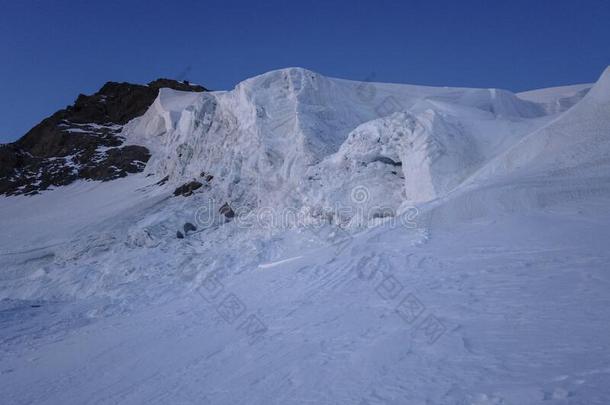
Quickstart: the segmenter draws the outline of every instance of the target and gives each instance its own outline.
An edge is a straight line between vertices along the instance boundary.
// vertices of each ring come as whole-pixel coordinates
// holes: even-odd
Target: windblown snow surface
[[[225,92],[187,93],[163,89],[149,110],[122,129],[128,142],[148,147],[153,155],[143,173],[110,182],[80,182],[35,196],[0,197],[0,403],[11,404],[609,404],[610,395],[610,68],[594,84],[533,91],[517,95],[499,89],[468,89],[357,82],[328,78],[303,69],[289,68],[254,77]],[[191,197],[172,196],[175,188],[194,179],[204,183]],[[187,221],[198,227],[180,240],[175,235]],[[229,220],[217,212],[227,202],[237,215]]]

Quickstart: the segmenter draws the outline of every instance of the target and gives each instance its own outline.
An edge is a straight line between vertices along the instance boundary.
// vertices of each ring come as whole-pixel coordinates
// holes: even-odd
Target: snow
[[[575,170],[582,165],[587,166],[586,172],[600,170],[596,174],[602,174],[607,173],[606,162],[608,158],[608,127],[610,120],[610,69],[606,69],[599,80],[582,100],[582,101],[567,112],[545,126],[530,134],[501,155],[488,164],[489,170],[494,172],[496,176],[500,170],[513,172],[527,168],[530,173],[544,171]]]
[[[293,261],[303,258],[303,256],[296,256],[294,257],[293,257],[274,262],[268,263],[263,263],[258,265],[259,268],[270,268]]]
[[[402,172],[397,179],[388,174],[388,183],[379,188],[381,197],[388,188],[397,192],[386,204],[395,209],[403,199],[418,202],[436,198],[456,186],[482,163],[527,133],[550,121],[542,106],[501,90],[438,88],[420,86],[361,83],[327,78],[305,69],[289,68],[267,73],[245,81],[229,92],[188,93],[165,89],[145,115],[129,123],[123,134],[130,143],[143,144],[154,152],[145,172],[159,179],[169,176],[171,185],[176,185],[188,178],[198,178],[202,172],[214,175],[216,199],[226,198],[234,205],[248,208],[288,206],[304,210],[321,211],[329,196],[353,187],[349,180],[371,177],[368,161],[349,148],[366,149],[377,141],[374,134],[390,127],[396,137],[409,133],[403,140],[380,145],[399,160],[405,159],[405,166],[393,171]],[[404,192],[393,184],[404,178]]]
[[[610,236],[610,70],[594,85],[539,90],[516,95],[497,89],[461,89],[357,82],[328,78],[305,69],[288,68],[253,77],[226,92],[188,93],[164,89],[146,113],[125,126],[121,134],[128,142],[148,146],[153,155],[143,173],[105,183],[81,182],[35,195],[0,198],[0,394],[6,403],[73,403],[430,404],[606,404],[610,394],[610,339],[608,244]],[[172,197],[173,188],[192,179],[201,179],[202,171],[215,177],[191,197]],[[240,214],[229,222],[217,212],[226,201]],[[183,240],[174,237],[187,221],[199,226]],[[164,185],[155,184],[167,175],[171,179]]]
[[[517,94],[519,98],[529,101],[535,102],[543,105],[548,112],[561,112],[565,111],[577,103],[589,90],[594,84],[579,84],[577,85],[565,86],[527,91]]]

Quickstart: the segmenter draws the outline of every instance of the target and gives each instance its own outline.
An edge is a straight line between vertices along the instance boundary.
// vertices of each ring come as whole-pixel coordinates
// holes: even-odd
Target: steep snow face
[[[341,142],[344,128],[352,123],[343,122],[348,113],[341,114],[341,104],[334,108],[330,97],[337,93],[331,81],[314,73],[298,69],[287,69],[256,77],[241,83],[233,91],[205,94],[183,100],[183,96],[175,92],[164,92],[157,103],[128,131],[130,139],[150,138],[153,144],[161,138],[162,147],[158,149],[146,171],[163,177],[167,175],[176,182],[189,178],[197,178],[204,172],[214,176],[215,191],[233,201],[252,206],[260,199],[257,182],[266,181],[272,173],[277,184],[301,178],[307,166],[314,164],[337,149]]]
[[[194,94],[164,89],[144,116],[131,122],[123,133],[130,142],[145,145],[154,153],[145,171],[160,179],[169,176],[172,185],[212,174],[214,180],[208,192],[215,200],[224,200],[244,208],[288,206],[315,211],[339,200],[351,201],[349,188],[358,184],[367,186],[371,205],[396,208],[405,202],[418,202],[433,199],[454,188],[485,159],[501,151],[524,133],[546,122],[543,107],[533,102],[522,100],[507,91],[445,88],[356,82],[328,78],[304,69],[291,68],[271,72],[246,80],[231,91]]]
[[[456,189],[444,196],[440,200],[428,205],[426,217],[432,224],[443,224],[485,217],[562,208],[571,203],[577,202],[585,206],[591,198],[609,198],[610,191],[610,69],[606,69],[598,81],[577,104],[562,114],[550,116],[551,120],[537,129],[533,128],[521,139],[517,139],[502,152],[489,156],[480,167]],[[564,94],[556,89],[552,89],[555,94]]]
[[[602,75],[599,80],[581,101],[571,109],[547,125],[530,134],[494,160],[490,161],[478,177],[503,176],[513,175],[517,172],[527,171],[528,175],[539,174],[555,176],[566,176],[578,171],[584,171],[592,175],[608,175],[610,136],[608,129],[610,122],[610,67]]]
[[[581,100],[588,92],[593,85],[594,84],[580,84],[578,85],[573,85],[534,90],[518,93],[517,96],[524,100],[534,102],[542,106],[549,113],[560,113],[566,111]]]

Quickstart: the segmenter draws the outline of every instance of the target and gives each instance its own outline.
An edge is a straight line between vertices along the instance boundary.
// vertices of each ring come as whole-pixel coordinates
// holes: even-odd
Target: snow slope
[[[543,105],[546,111],[553,113],[562,112],[567,110],[579,101],[589,90],[594,84],[579,84],[575,85],[558,87],[534,90],[523,92],[517,94],[519,98],[541,104]]]
[[[163,90],[148,111],[125,126],[127,142],[146,146],[153,153],[144,173],[105,183],[82,182],[29,197],[0,198],[0,343],[0,393],[5,403],[111,403],[308,404],[607,404],[610,397],[610,335],[608,252],[610,213],[610,144],[610,73],[608,69],[588,93],[577,87],[514,94],[501,90],[436,88],[392,84],[362,83],[328,78],[303,69],[288,68],[246,80],[230,91],[195,94]],[[190,197],[172,197],[175,186],[210,175],[214,177]],[[240,214],[230,221],[218,214],[218,207],[227,201]],[[180,240],[175,236],[187,221],[199,228]]]

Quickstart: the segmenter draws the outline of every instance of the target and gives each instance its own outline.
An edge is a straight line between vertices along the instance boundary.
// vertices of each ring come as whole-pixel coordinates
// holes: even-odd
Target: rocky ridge
[[[157,97],[160,88],[169,88],[182,91],[201,92],[208,90],[201,86],[169,79],[158,79],[145,85],[127,83],[107,82],[99,91],[92,95],[80,94],[74,103],[46,118],[14,143],[0,145],[0,195],[31,195],[54,186],[68,185],[78,179],[106,181],[126,176],[143,170],[150,156],[149,150],[145,147],[137,145],[126,145],[124,137],[120,135],[123,125],[144,113]]]

